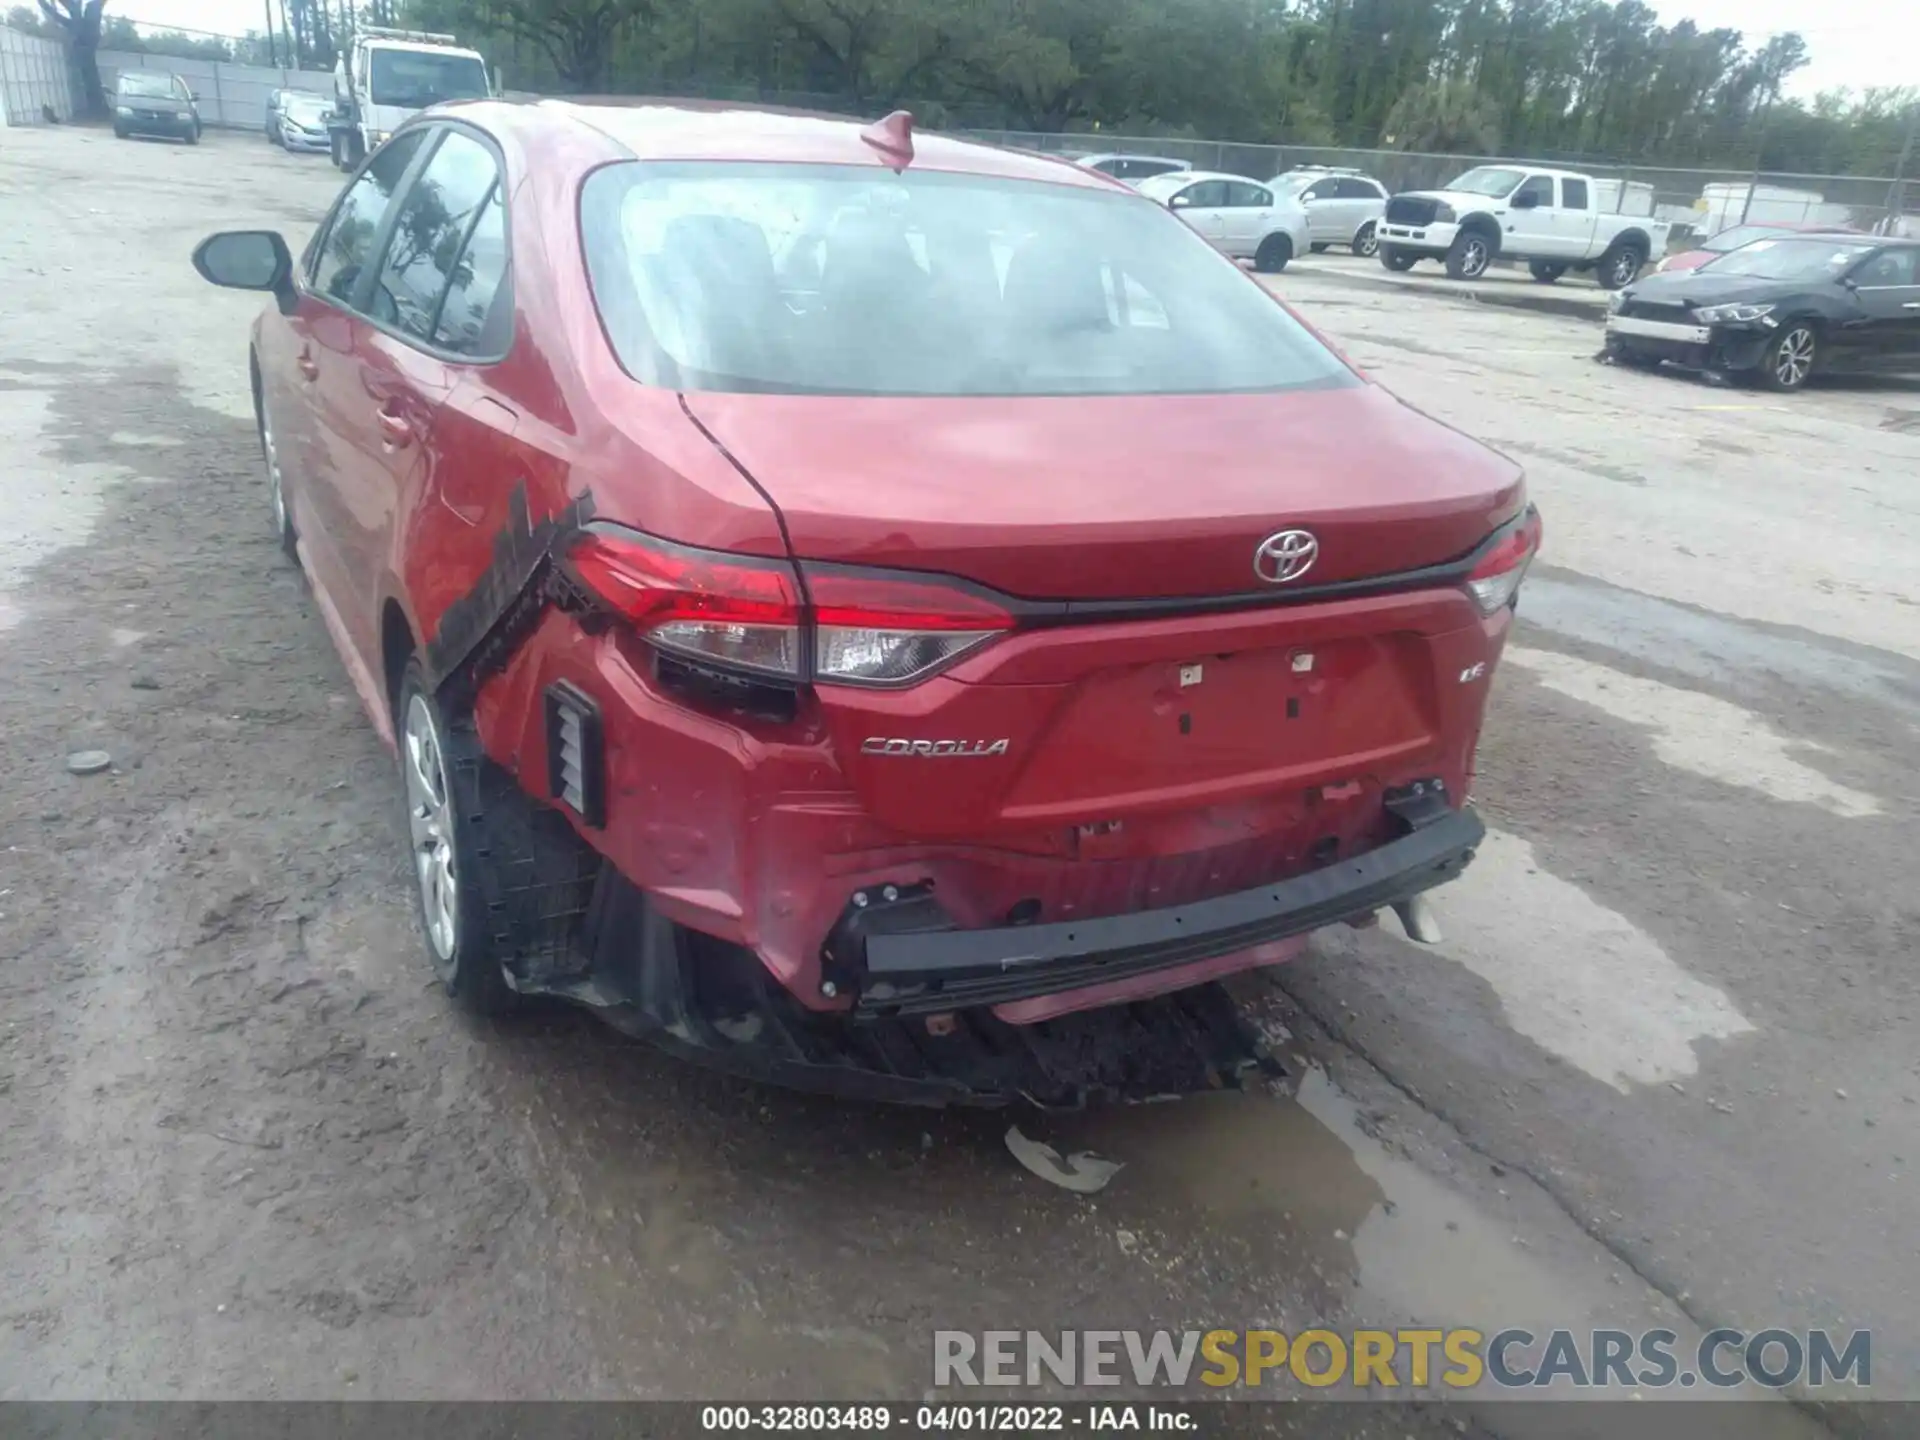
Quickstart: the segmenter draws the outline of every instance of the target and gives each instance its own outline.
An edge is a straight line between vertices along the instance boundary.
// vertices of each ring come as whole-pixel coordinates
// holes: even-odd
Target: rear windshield
[[[1172,214],[1137,197],[1045,183],[912,171],[897,177],[869,166],[632,163],[597,170],[583,189],[583,233],[594,294],[613,345],[628,373],[646,383],[691,390],[888,395],[1041,395],[1207,393],[1360,383],[1323,345]]]

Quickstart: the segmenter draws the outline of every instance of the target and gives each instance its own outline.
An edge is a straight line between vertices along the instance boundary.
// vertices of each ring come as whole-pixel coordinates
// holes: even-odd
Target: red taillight
[[[1476,564],[1468,577],[1467,584],[1482,614],[1491,615],[1512,602],[1529,565],[1539,549],[1543,534],[1542,522],[1536,509],[1529,508],[1521,520],[1504,533]]]
[[[801,675],[801,611],[794,572],[786,562],[696,550],[645,536],[589,531],[577,541],[567,557],[577,577],[661,649],[739,669],[797,680]]]
[[[807,567],[808,607],[793,570],[786,562],[694,549],[633,532],[598,529],[583,533],[567,555],[575,576],[661,650],[762,675],[860,685],[900,686],[926,677],[1016,624],[1005,608],[966,590],[934,580],[836,567]]]

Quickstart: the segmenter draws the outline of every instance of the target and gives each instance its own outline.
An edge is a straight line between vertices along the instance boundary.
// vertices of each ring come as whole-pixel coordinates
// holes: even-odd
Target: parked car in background
[[[202,128],[195,95],[180,76],[164,72],[132,70],[119,72],[115,80],[113,103],[113,132],[119,139],[139,135],[179,139],[193,145],[199,141]]]
[[[1378,224],[1383,216],[1388,197],[1386,187],[1357,170],[1303,165],[1266,182],[1275,195],[1295,200],[1306,210],[1311,248],[1316,254],[1334,245],[1348,246],[1355,255],[1374,256],[1378,245]]]
[[[1187,161],[1166,157],[1126,154],[1096,154],[1077,157],[1074,162],[1083,168],[1096,171],[1133,184],[1150,177],[1191,169]]]
[[[1794,391],[1821,372],[1920,373],[1920,241],[1814,234],[1757,239],[1692,270],[1653,275],[1613,296],[1606,329],[1605,354],[1616,362],[1651,367],[1664,362],[1748,378],[1773,391]]]
[[[1145,178],[1135,188],[1173,211],[1218,249],[1236,259],[1252,259],[1257,270],[1275,274],[1310,246],[1307,213],[1295,199],[1279,196],[1263,184],[1243,177],[1214,172],[1182,171]]]
[[[753,111],[480,102],[413,118],[361,167],[297,262],[281,235],[252,229],[209,236],[193,257],[204,278],[272,295],[230,361],[251,388],[264,457],[261,507],[311,591],[376,731],[395,752],[426,959],[455,1000],[488,1012],[532,994],[567,997],[675,1053],[773,1081],[895,1100],[1064,1105],[1232,1085],[1262,1054],[1218,979],[1298,954],[1309,931],[1394,909],[1421,939],[1424,892],[1458,876],[1486,835],[1468,799],[1487,698],[1541,529],[1518,466],[1372,384],[1163,210],[1067,164],[912,130],[904,112],[873,125]]]
[[[1381,263],[1390,270],[1405,271],[1421,259],[1442,260],[1451,279],[1477,279],[1499,257],[1526,261],[1534,280],[1550,284],[1569,271],[1592,272],[1600,286],[1614,290],[1631,282],[1651,255],[1664,250],[1669,224],[1646,217],[1601,211],[1595,179],[1585,174],[1524,166],[1480,166],[1466,172],[1440,190],[1408,192],[1389,198],[1379,230]]]
[[[1858,233],[1843,227],[1816,224],[1764,221],[1734,225],[1707,238],[1693,248],[1667,256],[1656,266],[1656,273],[1670,273],[1691,270],[1707,264],[1718,256],[1739,248],[1755,240],[1795,233],[1828,233],[1835,234]]]
[[[329,153],[331,148],[329,122],[334,110],[333,102],[327,97],[307,92],[287,91],[283,93],[283,106],[279,128],[279,140],[284,149],[298,153]]]
[[[279,124],[284,96],[289,92],[283,89],[277,88],[269,91],[265,105],[264,132],[269,141],[276,144],[281,143]]]

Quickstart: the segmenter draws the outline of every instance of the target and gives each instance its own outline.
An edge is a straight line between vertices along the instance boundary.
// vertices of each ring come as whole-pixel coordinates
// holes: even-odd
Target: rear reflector
[[[1530,507],[1520,521],[1509,528],[1476,564],[1468,577],[1467,584],[1481,613],[1489,615],[1512,603],[1529,566],[1540,546],[1543,529],[1538,511]]]
[[[604,820],[604,760],[599,713],[594,701],[572,686],[560,681],[548,687],[544,695],[549,789],[551,798],[573,810],[585,823],[598,827]]]
[[[805,605],[797,576],[787,562],[693,549],[635,532],[600,525],[583,533],[567,555],[574,575],[659,649],[729,671],[787,679],[870,686],[902,686],[925,678],[1014,626],[1016,620],[1003,607],[942,580],[838,566],[807,566]]]

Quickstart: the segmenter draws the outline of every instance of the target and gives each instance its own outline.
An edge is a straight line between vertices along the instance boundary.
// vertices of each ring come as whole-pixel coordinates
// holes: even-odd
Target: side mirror
[[[255,230],[219,232],[205,238],[193,251],[192,262],[197,274],[210,283],[227,288],[269,292],[275,295],[283,312],[290,311],[294,299],[292,257],[284,238],[276,231]]]
[[[1515,196],[1512,202],[1512,208],[1520,210],[1537,208],[1540,202],[1538,192],[1525,192]]]
[[[1168,203],[1170,208],[1175,209],[1188,208],[1192,202],[1190,197],[1183,193],[1172,196]]]

